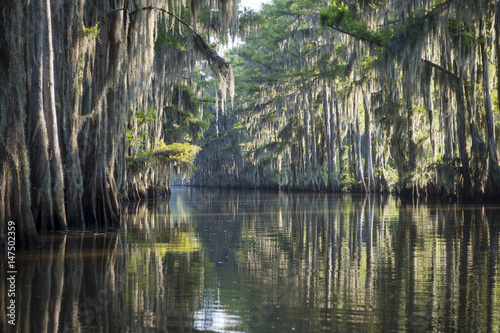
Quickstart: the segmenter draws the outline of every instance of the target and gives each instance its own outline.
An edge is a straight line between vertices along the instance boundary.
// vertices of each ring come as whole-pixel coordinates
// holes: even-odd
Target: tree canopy
[[[225,118],[225,128],[220,138],[207,141],[198,160],[195,181],[200,184],[317,190],[379,192],[395,191],[402,194],[423,195],[439,195],[464,198],[498,198],[499,173],[497,139],[500,127],[497,101],[498,81],[498,7],[493,1],[363,1],[325,2],[274,0],[257,13],[250,11],[242,13],[241,22],[248,22],[241,45],[228,51],[227,56],[234,69],[236,85],[236,105]]]

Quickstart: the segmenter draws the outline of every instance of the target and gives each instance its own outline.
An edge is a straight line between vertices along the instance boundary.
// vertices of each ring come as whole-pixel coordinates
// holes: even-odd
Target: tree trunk
[[[317,166],[317,157],[316,138],[315,113],[312,105],[311,105],[310,109],[311,111],[310,118],[310,122],[311,142],[311,165],[313,170],[315,170]],[[311,103],[313,103],[312,100]]]
[[[465,120],[465,107],[463,91],[463,83],[460,77],[456,76],[457,104],[457,115],[456,120],[457,124],[458,140],[460,157],[462,162],[463,188],[463,194],[466,199],[470,198],[472,194],[471,192],[472,186],[471,182],[469,166],[469,162],[466,145]]]
[[[483,65],[483,78],[484,100],[485,114],[487,138],[487,145],[489,161],[488,164],[488,176],[486,184],[486,198],[495,200],[500,198],[500,168],[498,162],[497,148],[495,135],[493,113],[492,108],[490,88],[489,77],[489,65],[487,47],[487,42],[485,41],[480,45]],[[482,20],[481,37],[486,40],[486,23]]]
[[[480,183],[484,169],[484,163],[487,157],[487,147],[480,133],[476,124],[477,122],[477,110],[475,94],[476,86],[476,71],[477,73],[476,54],[477,49],[474,45],[471,51],[472,55],[471,56],[473,60],[470,65],[470,85],[465,85],[465,96],[467,107],[467,111],[470,127],[469,125],[469,130],[472,137],[470,162],[471,168],[471,174],[473,186],[480,185]]]
[[[344,148],[342,144],[342,138],[340,128],[340,111],[338,106],[338,102],[337,93],[335,92],[333,97],[334,103],[334,107],[336,119],[336,136],[338,155],[339,156],[338,161],[339,165],[338,170],[338,174],[340,178],[344,170],[343,159],[344,152]]]
[[[29,124],[29,154],[31,168],[32,208],[33,215],[37,229],[44,232],[55,230],[52,213],[53,208],[52,195],[52,185],[49,152],[49,141],[46,121],[44,109],[44,96],[43,92],[44,88],[43,63],[43,43],[45,31],[45,21],[43,15],[43,0],[36,0],[31,2],[30,11],[30,20],[33,24],[31,34],[33,37],[31,41],[30,56],[31,84],[29,92],[30,99],[29,112],[30,117]]]
[[[374,182],[373,168],[372,153],[372,138],[371,121],[372,123],[371,115],[373,103],[372,102],[372,98],[369,100],[366,92],[363,93],[364,98],[365,120],[365,161],[366,177],[367,181],[366,184],[368,192],[373,192]]]
[[[356,107],[355,111],[357,115],[356,120],[356,168],[357,180],[362,182],[361,183],[361,189],[359,189],[363,192],[367,192],[368,191],[364,177],[362,158],[361,146],[362,144],[362,138],[359,119],[360,113],[358,109]]]
[[[54,57],[52,37],[52,17],[50,0],[45,0],[45,15],[47,31],[47,40],[44,44],[47,48],[45,52],[46,58],[46,68],[47,84],[45,85],[48,90],[46,94],[48,97],[48,105],[45,109],[45,116],[47,120],[47,127],[49,142],[48,148],[50,159],[50,168],[52,184],[51,189],[53,224],[54,230],[65,230],[67,226],[66,223],[66,216],[64,200],[64,184],[60,145],[59,144],[59,136],[55,97],[54,78]]]
[[[447,88],[445,88],[442,97],[441,112],[443,120],[442,123],[443,123],[442,128],[444,132],[444,141],[445,139],[444,147],[444,161],[448,162],[452,160],[453,154],[453,147],[452,124],[451,119],[452,115],[452,111],[450,109],[450,90]]]
[[[432,156],[433,160],[435,160],[437,156],[436,144],[435,133],[435,128],[433,112],[434,106],[433,102],[432,87],[432,67],[427,67],[427,66],[423,68],[422,75],[422,94],[426,110],[428,114],[429,120],[429,136],[431,144]]]
[[[454,82],[457,102],[457,108],[456,123],[458,138],[459,152],[462,163],[461,173],[463,177],[463,195],[466,199],[470,198],[472,194],[471,191],[472,187],[470,175],[469,162],[466,146],[465,119],[465,107],[463,81],[459,76],[442,67],[427,60],[423,60],[425,64],[431,66],[452,78]]]
[[[83,27],[83,0],[68,2],[64,9],[56,14],[67,19],[58,21],[53,30],[71,47],[59,47],[58,51],[62,54],[59,67],[56,73],[60,72],[65,73],[60,80],[61,84],[58,89],[63,108],[62,117],[64,161],[65,165],[65,195],[67,222],[69,228],[81,229],[85,226],[82,201],[84,185],[78,137],[80,130],[80,114],[82,97],[80,93],[83,82],[83,70],[80,66],[85,60],[88,47],[83,39],[79,37],[79,29]]]
[[[334,165],[333,163],[334,159],[334,155],[333,146],[334,145],[332,132],[334,132],[333,125],[330,108],[329,89],[325,81],[323,85],[323,107],[325,127],[325,137],[326,145],[328,178],[327,179],[327,187],[328,191],[333,191],[337,188]]]
[[[408,162],[409,174],[411,178],[416,168],[416,157],[415,152],[416,148],[414,140],[413,109],[411,101],[411,90],[412,90],[410,81],[411,75],[409,72],[409,66],[406,62],[403,67],[404,85],[403,89],[404,91],[404,100],[405,106],[407,113],[407,126],[408,142],[409,160]]]
[[[306,96],[305,94],[303,103],[304,125],[304,131],[305,149],[305,167],[306,171],[310,176],[311,172],[311,167],[310,150],[311,152],[310,143],[310,134],[309,117],[309,113],[308,106],[309,108],[309,103],[307,100],[307,94]]]
[[[0,53],[2,57],[0,64],[0,113],[0,136],[2,140],[0,147],[0,221],[3,227],[7,221],[14,221],[16,229],[16,250],[29,247],[36,247],[37,243],[36,229],[31,209],[30,180],[30,169],[24,122],[26,117],[27,96],[26,92],[27,82],[27,73],[25,65],[25,56],[27,44],[25,38],[28,27],[25,15],[25,8],[20,1],[3,1],[0,7]],[[0,238],[0,248],[6,249],[7,238]]]

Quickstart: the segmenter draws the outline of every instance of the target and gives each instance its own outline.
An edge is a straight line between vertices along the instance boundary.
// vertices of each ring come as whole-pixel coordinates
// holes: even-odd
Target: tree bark
[[[471,191],[472,187],[470,175],[468,156],[466,146],[465,123],[465,105],[462,79],[454,73],[449,71],[442,67],[427,60],[423,60],[425,64],[437,69],[451,77],[453,79],[455,86],[457,102],[457,117],[456,117],[459,146],[459,151],[462,164],[463,188],[463,195],[466,199],[470,198],[472,194]]]
[[[72,47],[59,47],[58,51],[62,54],[59,71],[66,73],[61,76],[61,84],[58,88],[63,107],[62,117],[63,131],[63,144],[65,167],[65,191],[66,211],[68,228],[83,229],[85,225],[82,200],[84,185],[78,137],[81,128],[80,117],[82,97],[79,93],[83,84],[83,71],[80,66],[85,60],[88,47],[83,39],[79,37],[79,31],[83,26],[83,0],[68,2],[64,11],[58,13],[60,17],[64,16],[65,20],[61,20],[55,29],[62,40]]]
[[[466,145],[465,120],[465,107],[463,91],[463,82],[461,78],[457,76],[456,78],[457,102],[457,115],[456,120],[457,124],[458,140],[460,157],[462,162],[463,190],[463,195],[465,199],[471,198],[472,194],[471,192],[472,188],[469,166],[469,162]]]
[[[410,176],[412,176],[416,168],[416,153],[415,155],[416,146],[414,140],[413,110],[413,107],[411,101],[411,86],[410,79],[409,66],[407,62],[403,67],[403,73],[405,85],[403,88],[404,92],[405,106],[407,113],[407,125],[408,141],[409,159],[408,163],[409,171]]]
[[[339,174],[337,166],[337,157],[340,153],[340,148],[337,141],[337,130],[336,107],[336,98],[334,89],[330,86],[328,89],[330,93],[329,102],[329,108],[330,130],[331,154],[331,163],[333,172],[334,180],[334,191],[339,191]]]
[[[26,139],[25,125],[27,100],[26,88],[27,84],[27,70],[25,64],[25,56],[27,49],[26,32],[28,28],[25,13],[25,8],[20,1],[3,1],[0,7],[1,14],[0,19],[0,51],[2,58],[0,62],[0,111],[0,136],[2,140],[0,147],[0,222],[4,223],[8,221],[15,221],[16,233],[16,250],[31,247],[36,247],[37,243],[36,229],[31,209],[30,180],[30,169]],[[0,238],[0,248],[5,249],[7,245],[7,238]]]
[[[64,185],[62,161],[59,139],[58,123],[56,109],[54,81],[54,57],[52,35],[52,17],[50,0],[45,0],[45,15],[47,31],[47,41],[43,44],[47,46],[46,54],[46,60],[47,80],[46,88],[49,92],[45,94],[48,96],[48,107],[45,108],[45,116],[47,120],[47,127],[49,143],[48,149],[50,158],[51,188],[53,229],[58,230],[64,230],[67,228],[64,198]]]
[[[310,103],[311,103],[309,110],[311,110],[310,117],[310,122],[311,142],[311,160],[312,169],[315,170],[317,166],[317,159],[316,138],[316,133],[315,118],[315,114],[313,105],[314,103],[312,99],[311,99]]]
[[[32,170],[31,177],[32,199],[32,209],[37,229],[43,232],[47,231],[51,231],[55,229],[52,213],[53,209],[52,192],[52,184],[49,153],[49,141],[46,121],[44,109],[44,96],[43,45],[45,30],[45,23],[43,7],[43,0],[35,0],[31,2],[30,11],[30,20],[33,24],[31,34],[33,37],[31,40],[30,56],[31,84],[29,92],[30,100],[29,110],[30,118],[29,124],[30,134],[29,139],[30,163]]]
[[[450,90],[445,85],[444,91],[442,95],[442,103],[441,107],[442,121],[443,125],[442,126],[444,133],[444,159],[447,163],[452,160],[454,152],[453,151],[453,138],[452,127],[453,127],[451,119],[452,115],[451,116],[452,111],[450,109]]]
[[[477,127],[478,116],[475,95],[477,74],[476,53],[478,48],[474,45],[472,48],[471,53],[472,60],[470,66],[470,85],[465,85],[465,96],[467,107],[467,111],[469,122],[469,130],[472,138],[470,159],[472,183],[474,188],[480,184],[484,169],[484,162],[486,161],[488,152],[486,145]],[[474,192],[477,189],[473,189]]]
[[[360,117],[360,113],[358,109],[356,107],[355,111],[357,115],[356,118],[356,155],[355,153],[356,159],[356,166],[357,180],[362,182],[361,183],[361,189],[359,189],[363,192],[367,192],[368,190],[365,180],[364,175],[362,159],[362,154],[361,150],[362,138],[359,119]]]
[[[342,138],[340,128],[340,112],[338,104],[338,99],[337,94],[335,91],[333,98],[334,102],[334,106],[336,121],[336,136],[338,155],[339,157],[338,160],[339,165],[338,172],[340,178],[344,170],[343,158],[344,152],[344,148],[342,144]]]
[[[425,106],[428,114],[429,120],[429,136],[431,144],[432,158],[435,160],[437,156],[436,144],[434,119],[433,112],[434,106],[432,92],[432,67],[427,67],[423,68],[422,79],[422,93]]]
[[[305,165],[306,171],[310,176],[312,170],[311,165],[310,150],[311,152],[310,143],[310,134],[309,117],[309,113],[308,106],[309,108],[309,103],[307,100],[307,95],[305,95],[304,98],[303,105],[304,123],[304,127],[305,133],[304,131],[305,149]]]
[[[371,115],[373,108],[372,98],[368,99],[367,94],[365,91],[363,94],[364,98],[365,120],[365,163],[366,177],[367,181],[366,184],[368,192],[373,192],[374,188],[373,161],[372,160],[372,138],[371,121],[372,123]]]
[[[327,152],[327,187],[328,191],[334,191],[336,188],[336,181],[334,173],[335,172],[333,164],[334,155],[333,148],[332,123],[330,118],[331,118],[329,94],[329,89],[325,81],[323,85],[323,108],[325,128],[326,154]]]
[[[496,199],[500,198],[500,167],[498,163],[497,147],[495,135],[493,113],[492,108],[489,75],[489,65],[487,47],[486,28],[486,24],[483,20],[481,23],[481,36],[485,41],[480,45],[483,67],[483,79],[484,101],[486,126],[487,138],[487,145],[489,161],[488,164],[488,177],[486,183],[486,194],[488,199]]]

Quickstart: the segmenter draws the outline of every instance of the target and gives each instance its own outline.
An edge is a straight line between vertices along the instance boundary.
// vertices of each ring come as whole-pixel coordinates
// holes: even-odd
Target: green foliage
[[[128,120],[126,134],[129,145],[132,149],[136,149],[144,145],[145,142],[149,135],[146,125],[156,120],[157,116],[157,111],[152,106],[147,110],[139,109],[135,112],[135,116],[137,127],[132,126],[133,122],[130,118],[129,122]]]
[[[390,165],[386,165],[383,171],[383,174],[388,186],[389,186],[390,191],[393,191],[398,182],[399,178],[398,170]]]
[[[426,35],[426,24],[432,23],[433,20],[436,14],[436,6],[433,6],[431,10],[427,11],[422,8],[420,8],[413,12],[403,21],[398,25],[394,26],[391,30],[390,39],[392,45],[398,48],[402,48],[421,42]]]
[[[331,6],[322,9],[319,16],[320,24],[334,28],[343,32],[346,32],[361,40],[374,44],[381,47],[386,47],[391,35],[390,29],[388,28],[377,30],[371,30],[369,26],[364,22],[359,20],[359,18],[351,11],[347,5],[342,2],[339,6],[335,1]]]
[[[241,35],[245,35],[249,33],[251,29],[255,27],[255,26],[259,26],[265,23],[265,21],[264,17],[257,12],[253,11],[255,10],[245,8],[240,14],[239,19],[239,31]]]
[[[157,110],[156,110],[152,107],[151,107],[147,110],[139,109],[137,110],[135,115],[137,120],[137,126],[139,127],[143,125],[143,124],[147,124],[155,120],[157,116]]]
[[[334,3],[329,7],[325,8],[320,11],[320,17],[319,15],[320,23],[329,26],[337,26],[341,25],[345,18],[348,21],[351,14],[347,5],[342,2],[339,6],[336,2],[332,2]]]
[[[387,129],[394,124],[399,121],[400,117],[401,117],[400,112],[402,105],[400,101],[388,101],[375,110],[375,117],[378,123],[382,125]]]
[[[127,170],[130,174],[135,175],[140,173],[145,172],[151,167],[152,161],[151,151],[139,151],[135,157],[129,156],[126,157],[126,164]]]
[[[186,143],[174,143],[167,146],[164,141],[160,141],[154,149],[143,150],[139,151],[135,157],[127,157],[127,170],[132,174],[138,174],[146,171],[150,168],[154,168],[158,167],[163,168],[170,168],[171,164],[177,171],[191,170],[194,166],[193,162],[197,154],[200,150],[200,147]]]
[[[193,162],[197,154],[201,148],[197,146],[187,143],[175,143],[167,145],[162,141],[160,141],[157,146],[152,155],[157,159],[158,163],[164,165],[171,164],[175,167],[185,168],[194,166]]]
[[[432,24],[438,10],[441,5],[441,1],[438,1],[428,10],[420,8],[409,14],[407,18],[397,24],[391,25],[375,30],[370,29],[370,27],[344,3],[338,5],[335,1],[331,6],[321,9],[319,18],[322,25],[330,27],[349,34],[358,39],[375,45],[383,48],[387,52],[390,46],[402,47],[414,44],[422,40],[425,35],[425,24]],[[467,34],[466,29],[463,30]]]
[[[155,48],[157,53],[160,52],[161,47],[167,46],[170,51],[176,51],[187,52],[187,39],[183,36],[176,32],[176,29],[171,29],[167,27],[164,20],[158,20],[157,37],[155,43]]]
[[[327,138],[335,142],[334,156],[343,172],[336,177],[344,190],[359,189],[361,180],[355,171],[363,162],[358,153],[365,154],[365,115],[371,115],[373,164],[377,188],[391,189],[402,188],[408,184],[422,186],[433,181],[427,171],[429,156],[434,156],[433,145],[445,140],[441,134],[429,136],[437,130],[444,130],[438,116],[440,105],[431,112],[428,97],[437,100],[443,86],[428,67],[421,74],[419,65],[422,57],[438,63],[443,50],[433,49],[425,50],[424,39],[434,48],[438,45],[431,38],[449,38],[449,31],[456,31],[452,38],[473,41],[476,26],[450,20],[447,29],[449,15],[461,15],[456,4],[448,0],[440,0],[399,8],[392,8],[392,3],[376,0],[334,2],[326,8],[320,8],[322,3],[306,0],[277,0],[265,5],[259,13],[248,11],[243,13],[240,28],[246,34],[242,43],[228,52],[236,78],[237,108],[228,114],[219,114],[220,130],[218,138],[207,141],[207,149],[216,157],[206,156],[208,162],[219,163],[211,171],[215,178],[230,179],[231,175],[225,175],[217,170],[231,171],[254,185],[271,184],[279,178],[286,178],[279,172],[286,164],[293,176],[286,180],[291,187],[316,181],[327,183]],[[337,113],[330,120],[330,133],[326,133],[328,125],[323,116],[322,85],[331,90],[328,104]],[[479,108],[482,103],[482,85],[475,83],[475,96]],[[309,113],[308,141],[305,140],[304,109]],[[336,38],[339,34],[328,29],[319,29],[320,24],[355,38]],[[446,43],[452,58],[456,57],[456,45]],[[417,105],[407,108],[407,97]],[[369,105],[364,105],[363,94],[369,97]],[[494,78],[495,70],[490,69],[490,76]],[[499,102],[492,95],[494,106]],[[435,24],[445,24],[437,30]],[[228,156],[236,157],[224,162]],[[319,165],[326,168],[320,172]],[[234,179],[225,182],[234,184]],[[448,68],[450,64],[440,64]]]
[[[172,104],[165,109],[165,116],[163,120],[163,129],[165,136],[165,141],[170,142],[180,142],[188,140],[191,140],[195,142],[199,141],[202,137],[203,132],[207,130],[209,126],[209,121],[204,119],[200,119],[200,109],[201,103],[193,91],[192,87],[185,85],[174,84],[173,89],[173,93]]]
[[[373,57],[367,56],[366,55],[363,59],[362,66],[362,74],[364,75],[376,68],[376,67],[380,62],[379,58],[376,56],[371,56]]]
[[[474,23],[466,24],[464,20],[458,21],[452,17],[449,21],[448,27],[450,31],[452,38],[453,43],[459,43],[459,42],[463,43],[469,47],[481,41],[476,35],[476,29]]]
[[[97,37],[99,43],[102,44],[102,42],[100,38],[100,34],[101,30],[100,31],[99,24],[101,22],[97,22],[95,26],[93,26],[86,28],[82,31],[83,36],[88,37]]]
[[[347,191],[352,190],[357,187],[361,184],[361,180],[356,180],[355,178],[348,174],[342,176],[340,180],[340,184],[342,191]]]
[[[161,12],[157,23],[155,47],[155,51],[157,55],[166,50],[167,48],[170,53],[180,52],[187,53],[191,51],[188,48],[188,41],[187,34],[182,30],[186,28],[172,17]],[[175,13],[182,19],[187,22],[191,21],[190,15],[190,10],[186,10],[185,8],[180,8],[180,12]]]

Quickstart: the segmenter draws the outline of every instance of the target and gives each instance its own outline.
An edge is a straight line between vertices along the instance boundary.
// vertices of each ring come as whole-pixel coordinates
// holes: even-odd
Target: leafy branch
[[[350,11],[349,7],[342,2],[339,6],[335,1],[332,5],[321,10],[319,18],[322,25],[332,28],[340,32],[351,36],[358,39],[380,47],[386,46],[390,37],[390,33],[388,28],[381,29],[380,31],[372,31],[365,22],[359,21],[356,15]]]
[[[433,20],[439,10],[453,0],[438,2],[428,10],[422,9],[417,10],[402,21],[398,20],[390,22],[378,30],[373,30],[354,13],[343,2],[339,5],[335,2],[330,6],[322,9],[319,16],[320,24],[331,28],[360,40],[385,49],[391,44],[398,41],[404,44],[415,42],[422,34],[423,24]],[[397,27],[390,24],[401,22]]]

